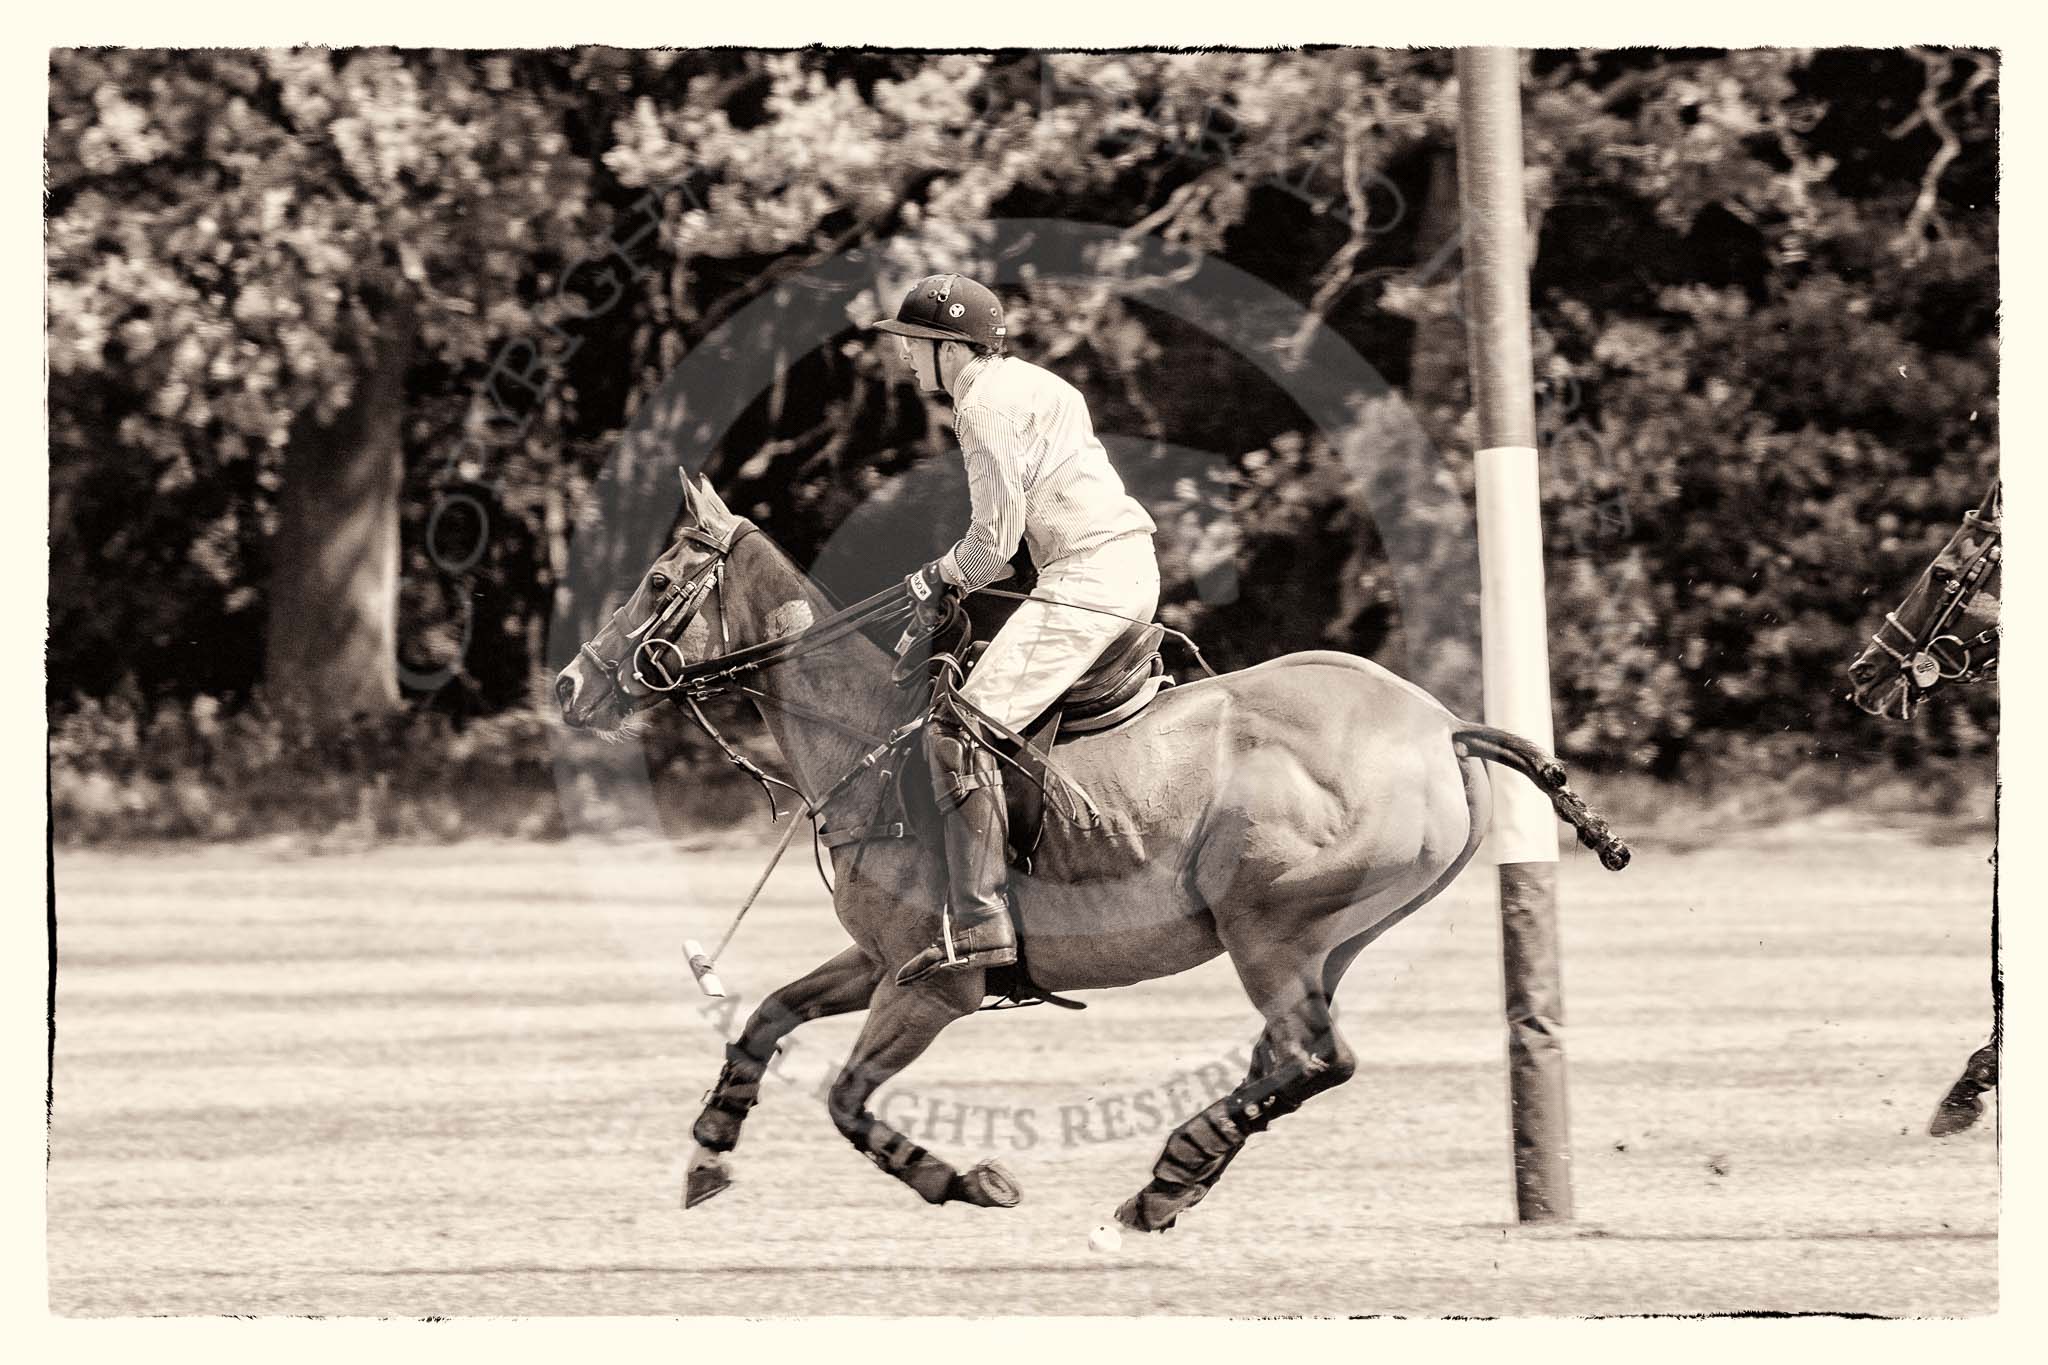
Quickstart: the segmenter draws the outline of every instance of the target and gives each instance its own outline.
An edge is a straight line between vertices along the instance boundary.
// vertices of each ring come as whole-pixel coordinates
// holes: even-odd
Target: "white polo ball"
[[[1104,1224],[1097,1227],[1088,1235],[1087,1244],[1090,1250],[1103,1253],[1114,1252],[1120,1248],[1122,1239],[1120,1231],[1112,1225]]]

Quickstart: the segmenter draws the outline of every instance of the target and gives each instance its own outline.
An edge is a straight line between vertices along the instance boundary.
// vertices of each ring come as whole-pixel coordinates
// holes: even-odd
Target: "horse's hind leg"
[[[1931,1136],[1943,1137],[1964,1131],[1973,1125],[1984,1111],[1981,1094],[1998,1086],[1998,1036],[1994,1037],[1973,1053],[1964,1070],[1943,1098],[1929,1127]]]
[[[1238,1089],[1251,1087],[1275,1073],[1276,1065],[1267,1036],[1263,1032],[1255,1042],[1251,1063]],[[1244,1149],[1241,1144],[1230,1149],[1223,1160],[1197,1182],[1204,1195],[1218,1182],[1230,1163]],[[1188,1203],[1199,1202],[1199,1196]]]
[[[1263,995],[1259,1003],[1268,1020],[1246,1078],[1237,1088],[1185,1121],[1168,1136],[1147,1185],[1118,1208],[1116,1216],[1124,1225],[1143,1231],[1163,1231],[1208,1193],[1251,1135],[1264,1130],[1274,1119],[1294,1111],[1310,1098],[1351,1078],[1356,1060],[1336,1030],[1319,981]]]
[[[801,1024],[814,1019],[853,1012],[868,1004],[881,970],[856,947],[851,947],[768,996],[747,1020],[738,1039],[726,1045],[726,1060],[691,1131],[696,1144],[687,1165],[684,1201],[687,1209],[710,1198],[730,1185],[731,1175],[723,1157],[735,1148],[745,1117],[758,1100],[759,1088],[783,1038]]]
[[[1448,847],[1457,849],[1427,887],[1393,912],[1374,919],[1370,928],[1338,944],[1318,960],[1269,964],[1247,961],[1234,947],[1233,955],[1247,989],[1269,1019],[1244,1081],[1229,1095],[1182,1125],[1169,1139],[1149,1184],[1117,1211],[1119,1220],[1141,1230],[1164,1230],[1212,1189],[1250,1135],[1320,1092],[1342,1083],[1355,1072],[1355,1059],[1334,1026],[1330,1003],[1346,970],[1365,947],[1434,898],[1453,881],[1475,853],[1482,837],[1491,795],[1482,763],[1472,758],[1457,764],[1462,783],[1463,810],[1450,817]]]
[[[868,1019],[850,1058],[830,1089],[828,1105],[833,1122],[850,1143],[880,1169],[904,1183],[929,1203],[961,1201],[983,1206],[1013,1207],[1021,1197],[1013,1180],[998,1164],[986,1162],[962,1173],[868,1112],[868,1101],[880,1086],[917,1058],[947,1025],[975,1010],[981,998],[981,975],[976,972],[970,982],[926,983],[908,988],[897,986],[892,976],[885,973],[870,1002]]]

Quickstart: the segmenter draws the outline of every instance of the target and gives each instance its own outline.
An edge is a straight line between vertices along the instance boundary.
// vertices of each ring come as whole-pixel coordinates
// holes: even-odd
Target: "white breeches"
[[[1014,730],[1031,722],[1097,662],[1104,650],[1131,624],[1129,618],[1151,623],[1158,606],[1160,583],[1152,536],[1141,534],[1122,537],[1042,568],[1032,596],[1049,600],[1024,602],[996,635],[960,691],[968,702]],[[1057,603],[1100,609],[1090,612]]]

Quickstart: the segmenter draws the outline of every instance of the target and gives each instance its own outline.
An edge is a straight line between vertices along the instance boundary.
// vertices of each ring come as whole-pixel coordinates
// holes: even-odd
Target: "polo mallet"
[[[686,939],[684,947],[689,966],[698,985],[706,996],[724,999],[725,991],[715,969],[716,960],[730,943],[740,923],[757,899],[770,876],[792,840],[799,825],[804,822],[806,812],[800,810],[793,813],[770,860],[738,911],[732,923],[712,954],[707,956],[698,940]]]

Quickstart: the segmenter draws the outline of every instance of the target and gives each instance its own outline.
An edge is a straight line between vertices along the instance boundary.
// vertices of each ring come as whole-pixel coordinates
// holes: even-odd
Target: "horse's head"
[[[1849,666],[1853,702],[1868,714],[1906,719],[1918,699],[1945,681],[1975,681],[1996,667],[1999,644],[1998,619],[2002,553],[2000,485],[1994,483],[1979,508],[1966,514],[1961,527],[1919,577],[1903,603],[1886,617],[1863,651]]]
[[[721,635],[725,631],[718,591],[728,557],[737,541],[755,527],[731,512],[705,480],[693,483],[685,473],[683,519],[674,543],[644,571],[630,596],[558,676],[553,689],[564,721],[574,727],[609,731],[668,694],[688,663],[712,656],[713,619]]]

